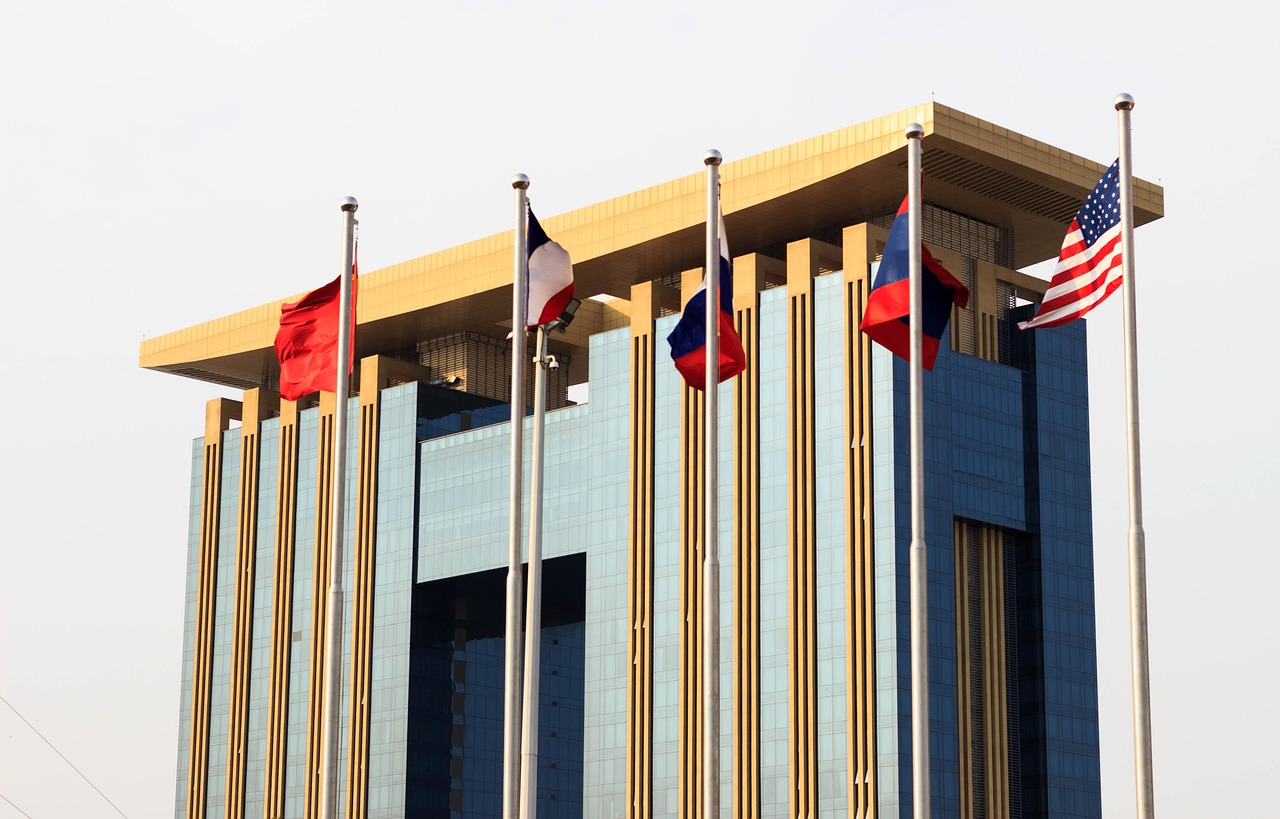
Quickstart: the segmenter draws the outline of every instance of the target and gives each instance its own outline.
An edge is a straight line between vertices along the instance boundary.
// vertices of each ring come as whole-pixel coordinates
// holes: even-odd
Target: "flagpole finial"
[[[924,134],[924,130],[921,124],[912,122],[905,128],[905,135],[907,139],[921,139]]]
[[[513,176],[511,185],[515,189],[526,189],[530,186],[530,181],[528,176],[522,173],[518,173]]]
[[[342,200],[341,209],[344,212],[355,212],[358,208],[358,202],[356,198],[348,196]]]
[[[710,166],[717,166],[721,164],[723,158],[721,153],[715,149],[709,149],[704,155],[704,164]]]
[[[1116,110],[1133,110],[1135,103],[1133,96],[1127,93],[1120,93],[1115,97],[1114,104]]]

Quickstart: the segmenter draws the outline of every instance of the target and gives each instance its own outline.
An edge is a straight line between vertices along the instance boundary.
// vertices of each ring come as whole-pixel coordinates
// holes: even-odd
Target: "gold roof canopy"
[[[893,213],[905,194],[905,127],[913,121],[923,125],[925,191],[930,204],[1014,231],[1014,264],[1020,268],[1057,256],[1066,226],[1107,167],[932,101],[851,127],[721,165],[722,199],[733,254],[742,255]],[[572,254],[577,294],[585,300],[567,334],[555,336],[554,345],[585,360],[589,335],[622,324],[626,303],[585,301],[594,294],[629,299],[631,285],[702,266],[706,174],[699,172],[541,221],[549,234]],[[512,232],[507,231],[361,275],[358,308],[357,358],[412,349],[419,340],[466,332],[502,337],[510,327]],[[291,296],[142,342],[141,366],[240,388],[260,387],[279,372],[273,346],[281,303],[297,297]],[[1163,189],[1137,178],[1133,181],[1135,223],[1140,226],[1163,216]]]

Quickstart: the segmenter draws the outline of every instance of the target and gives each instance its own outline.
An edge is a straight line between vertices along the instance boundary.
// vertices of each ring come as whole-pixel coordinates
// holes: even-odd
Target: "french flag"
[[[574,291],[574,282],[570,256],[562,246],[550,239],[530,208],[527,240],[528,274],[526,293],[526,319],[528,328],[532,329],[551,322],[561,315],[572,298]]]
[[[904,198],[890,231],[877,275],[860,326],[861,331],[899,357],[910,361],[910,329],[908,200]],[[967,287],[935,260],[921,242],[922,278],[922,369],[933,371],[941,339],[946,330],[953,303],[963,309],[968,304],[969,294]]]
[[[668,337],[674,364],[688,385],[699,390],[705,390],[706,384],[706,278],[686,304],[679,322]],[[746,366],[745,353],[733,319],[732,271],[723,218],[719,219],[719,300],[718,321],[719,343],[718,382],[722,382],[744,371]]]

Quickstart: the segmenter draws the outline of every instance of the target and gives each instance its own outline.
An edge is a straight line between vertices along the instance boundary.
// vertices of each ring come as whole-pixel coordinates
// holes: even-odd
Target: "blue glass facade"
[[[1009,584],[1017,612],[1014,646],[1021,816],[1100,816],[1084,326],[1018,337],[1014,367],[943,350],[933,373],[926,376],[926,479],[929,556],[932,787],[935,816],[961,816],[961,735],[953,524],[959,519],[1001,529],[1015,543]],[[383,390],[380,403],[368,770],[368,817],[488,817],[499,813],[503,659],[502,610],[507,556],[509,440],[505,406],[482,401],[441,411],[431,387],[411,382]],[[549,594],[544,616],[539,786],[540,817],[625,816],[629,549],[630,333],[623,328],[592,337],[590,402],[547,414],[544,542]],[[847,518],[843,275],[827,275],[813,282],[813,336],[818,817],[847,817],[849,728],[846,639]],[[873,359],[873,415],[877,797],[882,818],[911,816],[911,783],[908,567],[907,367],[876,347]],[[759,309],[760,543],[760,801],[764,817],[788,815],[788,590],[787,292],[782,287],[761,293]],[[680,381],[662,349],[654,377],[653,815],[676,816],[679,718]],[[302,815],[316,506],[318,409],[300,413],[284,805],[288,815]],[[263,423],[246,759],[246,816],[262,812],[279,421]],[[225,790],[228,684],[240,435],[234,428],[224,436],[207,807],[221,811]],[[732,487],[721,487],[722,692],[732,691]],[[185,815],[196,562],[190,562],[176,815]],[[359,414],[353,399],[348,460],[348,544],[355,536]],[[732,711],[722,700],[722,804],[732,805]],[[722,400],[721,475],[732,473],[732,401]],[[198,547],[201,446],[193,450],[192,555]],[[352,589],[354,550],[348,546],[345,588]],[[677,317],[659,318],[654,333],[662,339]],[[351,661],[351,595],[343,650]]]
[[[929,591],[930,760],[933,809],[941,816],[959,815],[958,723],[956,617],[953,520],[966,519],[1015,533],[1019,760],[1023,816],[1101,816],[1084,322],[1053,331],[1015,335],[1017,368],[942,350],[933,374],[925,376],[925,480]],[[909,377],[906,363],[875,348],[875,511],[877,566],[877,620],[879,751],[882,816],[911,816],[911,738],[908,551],[910,542],[909,431]],[[1044,595],[1046,582],[1060,594]]]

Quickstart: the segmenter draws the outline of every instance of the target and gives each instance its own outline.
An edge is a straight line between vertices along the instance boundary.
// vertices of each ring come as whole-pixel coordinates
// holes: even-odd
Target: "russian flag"
[[[890,231],[877,275],[859,328],[873,340],[903,359],[910,360],[910,329],[908,200],[904,198]],[[968,302],[969,290],[934,258],[921,242],[921,257],[924,270],[922,278],[922,369],[929,371],[933,369],[941,340],[949,320],[952,303],[964,309]]]
[[[563,247],[550,239],[530,208],[527,241],[528,275],[526,293],[526,315],[527,327],[531,329],[548,323],[560,316],[572,298],[574,291],[574,282],[570,256]]]
[[[668,337],[674,364],[688,385],[699,390],[706,390],[706,284],[705,280],[686,304],[681,318]],[[733,319],[732,271],[723,219],[722,215],[719,221],[719,300],[718,321],[719,343],[718,382],[722,382],[744,371],[746,366],[745,353]]]

